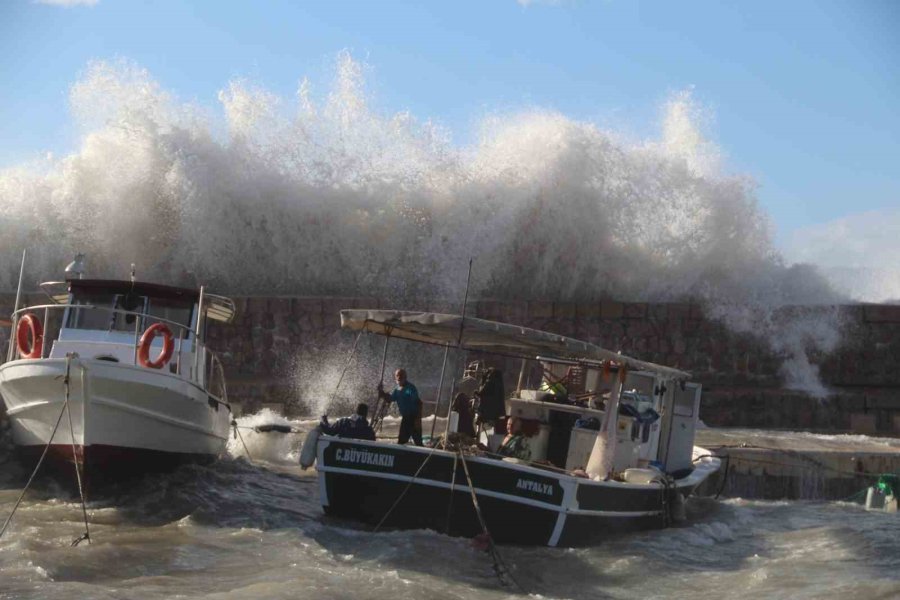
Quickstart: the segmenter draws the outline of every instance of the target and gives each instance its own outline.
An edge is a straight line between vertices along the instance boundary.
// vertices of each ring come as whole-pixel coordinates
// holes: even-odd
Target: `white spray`
[[[144,279],[181,283],[203,282],[232,293],[378,296],[401,300],[424,296],[458,299],[469,256],[477,256],[472,296],[580,300],[604,297],[653,301],[701,299],[714,316],[738,331],[760,331],[785,358],[787,385],[824,394],[806,351],[834,349],[840,337],[837,318],[772,324],[774,310],[784,305],[832,302],[840,299],[813,269],[785,267],[773,248],[767,216],[758,208],[752,180],[722,173],[716,146],[702,133],[689,92],[674,96],[666,107],[660,140],[625,142],[617,134],[551,111],[533,110],[484,120],[479,143],[462,149],[452,144],[446,130],[405,113],[386,115],[372,110],[360,64],[342,52],[331,91],[319,100],[304,79],[293,103],[237,80],[219,94],[223,116],[174,101],[145,71],[127,62],[93,64],[71,90],[72,110],[83,132],[79,149],[69,156],[0,171],[0,287],[12,287],[16,252],[27,245],[34,273],[54,274],[76,250],[88,253],[93,276],[122,276],[133,261]]]

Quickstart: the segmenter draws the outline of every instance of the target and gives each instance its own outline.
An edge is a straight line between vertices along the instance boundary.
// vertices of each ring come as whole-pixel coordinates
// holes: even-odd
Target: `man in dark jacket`
[[[343,438],[361,439],[374,441],[376,438],[374,431],[367,421],[368,405],[361,402],[358,406],[355,414],[349,417],[344,417],[338,420],[332,425],[328,423],[327,416],[323,416],[320,424],[320,428],[323,433]]]

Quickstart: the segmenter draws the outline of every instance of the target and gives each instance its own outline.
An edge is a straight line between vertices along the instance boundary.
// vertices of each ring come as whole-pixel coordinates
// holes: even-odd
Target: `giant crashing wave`
[[[124,276],[133,262],[143,279],[184,284],[204,283],[233,294],[361,295],[385,297],[407,304],[416,297],[460,299],[470,256],[477,258],[472,278],[472,297],[581,301],[605,298],[651,301],[695,300],[735,331],[761,334],[784,359],[785,384],[821,396],[826,392],[806,354],[838,347],[841,325],[836,310],[827,318],[797,317],[787,324],[772,317],[780,306],[843,301],[816,270],[807,266],[787,266],[773,246],[769,217],[759,208],[752,179],[723,173],[717,147],[700,131],[697,108],[689,92],[674,95],[666,104],[659,139],[630,141],[613,131],[551,111],[534,109],[484,119],[477,144],[455,147],[447,130],[406,113],[384,114],[372,108],[362,66],[347,53],[339,54],[333,87],[318,100],[304,79],[294,103],[238,80],[219,93],[222,113],[175,101],[146,71],[127,61],[93,63],[71,88],[70,103],[82,135],[77,152],[0,171],[0,289],[15,289],[20,248],[29,249],[29,274],[52,279],[76,251],[88,253],[91,276]]]

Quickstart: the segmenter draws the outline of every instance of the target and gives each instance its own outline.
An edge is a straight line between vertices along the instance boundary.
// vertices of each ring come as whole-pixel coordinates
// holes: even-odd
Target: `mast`
[[[463,335],[471,275],[472,270],[473,258],[470,258],[468,268],[467,280],[466,284],[463,307],[456,347],[456,354],[454,364],[454,374],[451,380],[451,384],[445,428],[444,437],[444,446],[446,446],[447,437],[449,433],[450,420],[453,404],[453,398],[455,390],[456,380],[456,373],[458,370],[459,357],[461,353],[461,343]]]

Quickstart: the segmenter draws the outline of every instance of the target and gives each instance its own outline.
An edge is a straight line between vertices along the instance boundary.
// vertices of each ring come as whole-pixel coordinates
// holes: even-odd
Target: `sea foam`
[[[844,301],[813,267],[787,265],[773,246],[770,219],[758,205],[753,179],[724,171],[720,150],[700,126],[699,109],[690,92],[675,93],[664,106],[659,137],[639,141],[551,110],[531,109],[484,118],[477,143],[456,146],[448,129],[405,112],[390,114],[376,110],[366,86],[364,67],[345,52],[338,55],[332,87],[319,96],[305,79],[292,100],[243,81],[230,81],[220,93],[218,109],[183,103],[161,88],[147,71],[127,61],[92,63],[71,89],[69,103],[82,137],[71,154],[0,171],[0,288],[15,289],[20,248],[29,249],[29,274],[54,279],[76,251],[87,252],[91,276],[125,277],[133,261],[142,279],[185,284],[204,283],[231,294],[374,295],[411,307],[417,297],[461,299],[469,257],[475,257],[471,297],[578,301],[606,298],[652,301],[697,300],[731,329],[763,335],[784,359],[785,385],[825,395],[808,352],[833,350],[841,340],[839,317],[776,319],[776,309],[788,305]]]

